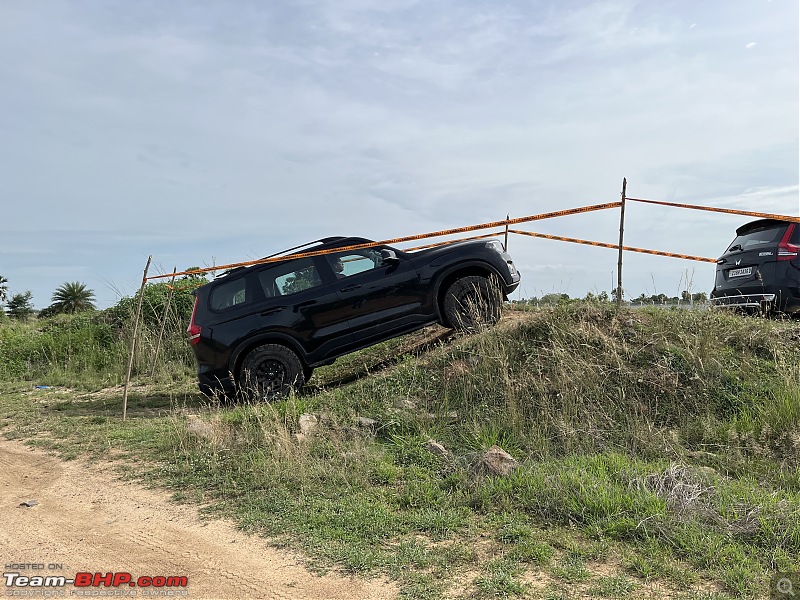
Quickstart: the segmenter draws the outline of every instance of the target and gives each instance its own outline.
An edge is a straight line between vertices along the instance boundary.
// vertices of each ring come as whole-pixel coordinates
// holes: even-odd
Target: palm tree
[[[67,282],[57,288],[52,297],[53,303],[51,307],[55,313],[74,313],[95,309],[93,302],[95,297],[93,290],[87,288],[85,284],[78,282]]]

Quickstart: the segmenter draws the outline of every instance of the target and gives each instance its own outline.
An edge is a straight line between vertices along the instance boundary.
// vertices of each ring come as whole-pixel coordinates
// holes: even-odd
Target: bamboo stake
[[[123,420],[126,420],[127,412],[127,404],[128,390],[134,358],[137,339],[139,322],[143,303],[144,291],[147,281],[147,275],[152,258],[152,254],[148,258],[144,271],[142,282],[139,293],[139,299],[134,320],[134,327],[129,358],[123,395]]]
[[[623,182],[621,196],[620,216],[619,239],[618,262],[617,295],[617,310],[621,309],[623,296],[622,278],[623,266],[623,245],[624,223],[626,196],[626,189],[627,183],[626,178],[623,178]]]
[[[507,214],[505,227],[504,246],[504,251],[508,252],[508,246],[509,224],[509,220],[510,214]]]
[[[174,293],[174,284],[177,271],[177,267],[174,267],[173,274],[170,282],[168,296],[162,320],[156,348],[151,366],[150,375],[151,380],[154,375],[155,368],[158,361],[158,357],[160,350],[165,330],[166,322],[171,305],[171,303]]]

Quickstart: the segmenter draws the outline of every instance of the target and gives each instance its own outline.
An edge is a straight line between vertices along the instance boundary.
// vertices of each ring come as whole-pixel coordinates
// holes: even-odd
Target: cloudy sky
[[[626,176],[630,196],[798,215],[798,0],[527,1],[383,0],[204,0],[4,0],[0,5],[0,269],[12,292],[32,290],[37,308],[49,305],[53,289],[67,281],[82,281],[95,290],[100,307],[136,290],[148,255],[160,271],[253,259],[322,236],[343,234],[382,239],[617,200]],[[574,296],[611,289],[616,270],[615,251],[513,236],[509,247],[523,274],[522,297],[562,291]],[[626,242],[631,245],[716,258],[747,218],[634,204],[627,208]],[[631,295],[711,290],[715,265],[626,253],[624,285]],[[607,242],[618,239],[617,210],[537,222],[520,228]]]

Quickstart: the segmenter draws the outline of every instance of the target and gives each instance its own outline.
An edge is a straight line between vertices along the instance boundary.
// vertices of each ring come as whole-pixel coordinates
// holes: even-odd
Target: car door
[[[258,305],[261,332],[272,331],[297,340],[306,351],[310,363],[319,360],[343,347],[349,346],[351,337],[347,315],[341,308],[341,300],[338,293],[338,280],[330,276],[320,258],[312,257],[271,265],[261,270],[257,277],[264,294],[264,301]]]
[[[383,263],[379,247],[326,255],[325,258],[337,279],[339,295],[343,309],[347,315],[353,343],[357,346],[388,336],[399,330],[410,328],[424,320],[421,310],[424,298],[424,291],[420,289],[419,276],[411,261],[402,257],[393,263]]]

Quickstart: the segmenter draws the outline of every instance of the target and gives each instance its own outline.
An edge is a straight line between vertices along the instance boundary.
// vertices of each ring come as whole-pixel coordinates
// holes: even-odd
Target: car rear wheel
[[[501,299],[499,287],[486,277],[478,276],[465,276],[452,283],[445,293],[442,308],[446,324],[455,329],[462,332],[475,332],[494,325],[500,320],[501,304]]]
[[[277,344],[265,344],[254,349],[246,357],[241,366],[239,381],[240,388],[246,395],[255,400],[271,400],[275,398],[288,396],[292,390],[299,390],[305,382],[304,367],[298,355],[287,347]]]

